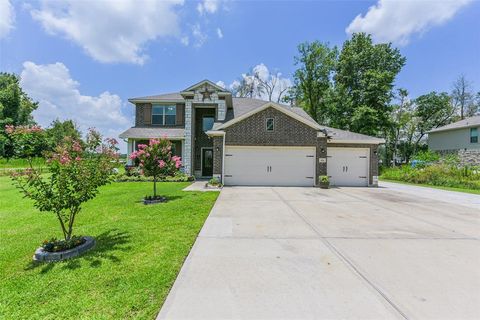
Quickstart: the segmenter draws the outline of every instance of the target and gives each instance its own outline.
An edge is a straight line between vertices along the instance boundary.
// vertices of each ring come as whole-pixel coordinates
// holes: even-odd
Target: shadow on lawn
[[[130,242],[130,235],[126,232],[122,232],[117,229],[112,229],[95,237],[96,243],[95,247],[81,256],[61,262],[50,262],[50,263],[31,261],[24,270],[29,270],[41,267],[41,273],[46,273],[58,266],[64,269],[77,269],[82,267],[81,262],[85,261],[89,262],[90,267],[99,268],[104,260],[109,260],[116,263],[120,262],[122,260],[111,252],[114,251],[129,251],[132,246],[124,246]]]

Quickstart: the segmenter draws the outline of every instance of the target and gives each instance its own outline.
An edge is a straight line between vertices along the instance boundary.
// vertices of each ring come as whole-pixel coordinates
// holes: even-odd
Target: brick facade
[[[135,127],[158,127],[158,125],[151,125],[152,109],[152,103],[137,103],[135,110]],[[177,103],[176,106],[176,124],[173,126],[168,127],[185,127],[185,104]]]
[[[251,116],[239,122],[232,125],[224,130],[226,132],[225,145],[235,145],[239,146],[244,145],[285,146],[317,146],[317,130],[275,109],[270,107]],[[267,132],[265,129],[267,118],[273,118],[275,123],[275,127],[273,132]]]
[[[213,143],[213,175],[219,177],[220,177],[222,173],[223,159],[223,141],[224,137],[222,136],[214,136],[216,137],[212,137]]]

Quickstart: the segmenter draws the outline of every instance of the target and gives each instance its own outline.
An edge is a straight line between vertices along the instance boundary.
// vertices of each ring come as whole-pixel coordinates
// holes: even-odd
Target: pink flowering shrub
[[[150,139],[148,145],[144,144],[137,145],[139,150],[131,153],[130,158],[133,160],[138,160],[141,173],[146,176],[150,176],[154,178],[154,197],[156,197],[156,186],[157,178],[162,178],[168,176],[173,176],[178,171],[182,164],[181,162],[181,158],[177,156],[172,156],[172,145],[170,141],[164,138],[159,139]]]
[[[5,131],[10,139],[13,149],[13,155],[20,158],[30,157],[41,156],[43,152],[48,146],[45,130],[40,127],[36,125],[30,126],[21,126],[5,125]]]
[[[66,241],[71,239],[76,216],[81,210],[82,204],[98,195],[98,188],[112,181],[114,169],[118,164],[117,141],[113,139],[107,139],[103,140],[100,134],[91,128],[85,142],[71,138],[66,138],[56,147],[54,151],[47,154],[47,164],[50,174],[43,177],[30,163],[30,167],[24,171],[12,174],[13,181],[23,194],[34,201],[34,206],[41,211],[53,212],[57,217]]]

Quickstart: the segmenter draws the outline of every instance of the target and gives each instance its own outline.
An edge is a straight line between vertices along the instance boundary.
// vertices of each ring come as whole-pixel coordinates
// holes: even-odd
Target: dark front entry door
[[[206,149],[202,149],[202,176],[212,176],[213,174],[213,149],[208,149],[204,148]]]

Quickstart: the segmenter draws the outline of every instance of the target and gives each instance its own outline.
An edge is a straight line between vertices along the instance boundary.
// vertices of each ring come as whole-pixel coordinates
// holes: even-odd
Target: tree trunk
[[[156,186],[157,178],[155,174],[154,179],[154,198],[156,198]]]

